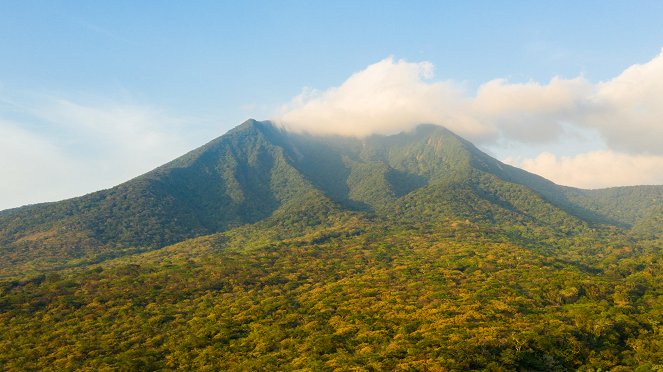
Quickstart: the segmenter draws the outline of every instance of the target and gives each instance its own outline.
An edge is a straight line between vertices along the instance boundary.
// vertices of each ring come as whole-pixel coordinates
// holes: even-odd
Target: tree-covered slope
[[[268,123],[249,121],[214,141],[144,175],[116,187],[63,202],[36,205],[0,212],[0,366],[9,370],[393,370],[586,370],[659,370],[663,364],[660,320],[663,316],[661,187],[635,187],[590,191],[559,186],[543,178],[499,162],[444,128],[423,125],[408,133],[364,138],[320,137],[286,132]]]
[[[660,240],[634,242],[607,230],[595,235],[580,234],[552,241],[523,238],[506,234],[500,225],[413,217],[399,224],[372,219],[361,213],[339,216],[331,208],[312,213],[315,227],[292,232],[275,218],[135,256],[111,260],[95,266],[0,283],[0,364],[11,370],[68,369],[113,369],[146,370],[166,369],[243,371],[248,370],[524,370],[537,371],[592,370],[655,370],[663,364],[660,318],[663,313]]]
[[[620,187],[592,190],[573,190],[568,194],[575,203],[604,216],[608,219],[616,222],[616,224],[625,227],[632,227],[637,224],[663,206],[663,186],[657,185],[647,185],[643,186]]]
[[[285,203],[307,195],[317,190],[295,170],[284,157],[282,148],[275,146],[264,133],[263,125],[250,121],[220,138],[178,159],[144,175],[111,189],[60,202],[30,206],[9,211],[0,218],[0,270],[14,270],[22,265],[38,269],[62,264],[73,259],[93,260],[141,250],[159,247],[192,237],[220,231],[266,218]]]
[[[410,132],[389,136],[372,136],[367,138],[321,137],[286,132],[269,123],[250,120],[212,142],[150,172],[111,189],[60,202],[29,206],[2,212],[0,216],[0,276],[89,263],[161,247],[193,237],[219,232],[263,220],[288,205],[304,200],[314,208],[316,203],[328,200],[344,211],[360,211],[382,217],[406,213],[425,213],[431,218],[450,218],[498,222],[508,221],[515,226],[540,225],[568,233],[589,224],[610,224],[626,228],[633,226],[663,199],[663,187],[629,188],[589,191],[561,187],[543,178],[499,162],[479,150],[470,143],[439,126],[423,125]]]

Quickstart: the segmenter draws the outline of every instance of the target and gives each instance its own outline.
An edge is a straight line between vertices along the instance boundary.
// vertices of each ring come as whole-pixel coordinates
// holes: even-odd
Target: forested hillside
[[[643,230],[647,224],[638,221],[651,215],[650,210],[663,202],[663,187],[657,186],[588,191],[562,187],[540,177],[502,163],[481,152],[469,142],[438,126],[422,125],[412,132],[391,136],[374,136],[363,139],[340,137],[317,137],[286,132],[269,123],[249,120],[216,140],[144,175],[111,189],[60,202],[30,206],[2,212],[0,218],[0,278],[22,273],[84,265],[124,255],[152,250],[190,238],[223,231],[266,218],[285,205],[307,195],[322,195],[347,211],[363,211],[376,215],[398,210],[404,201],[431,198],[433,193],[445,200],[444,213],[472,219],[498,218],[536,220],[547,225],[563,218],[565,227],[607,224],[627,228],[637,225]],[[484,206],[471,215],[464,213],[480,204]],[[448,195],[447,189],[460,191],[463,195]]]
[[[0,365],[9,370],[115,369],[126,370],[181,369],[226,370],[626,370],[653,371],[663,369],[663,235],[663,186],[646,186],[587,191],[558,185],[543,178],[499,162],[444,128],[428,125],[397,135],[362,138],[320,137],[287,132],[269,123],[250,120],[214,141],[148,173],[116,187],[65,201],[31,206],[0,212]]]
[[[348,370],[516,369],[527,370],[608,370],[622,365],[624,369],[655,370],[663,361],[660,318],[663,314],[661,240],[634,242],[626,236],[606,231],[561,238],[546,233],[514,234],[498,225],[441,219],[431,224],[426,218],[393,224],[351,214],[339,215],[320,211],[318,228],[295,227],[302,235],[288,233],[288,221],[273,221],[189,241],[135,257],[114,260],[80,270],[48,274],[2,283],[0,305],[1,363],[10,369],[75,368],[254,370]]]

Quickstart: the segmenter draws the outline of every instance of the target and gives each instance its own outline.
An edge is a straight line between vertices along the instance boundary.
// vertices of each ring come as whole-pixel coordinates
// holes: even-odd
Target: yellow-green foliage
[[[71,200],[0,212],[0,369],[13,370],[311,370],[403,370],[516,370],[655,371],[663,369],[663,237],[661,233],[663,187],[638,187],[591,191],[561,187],[540,177],[498,162],[447,130],[431,125],[393,136],[358,139],[330,137],[321,138],[284,132],[269,124],[250,121],[209,144],[123,185]]]
[[[558,246],[541,241],[535,248],[521,246],[519,238],[507,237],[501,229],[465,221],[449,220],[400,226],[346,215],[329,221],[326,227],[279,241],[267,225],[194,240],[132,258],[110,261],[90,269],[44,275],[27,280],[3,282],[0,300],[0,364],[10,369],[62,369],[79,368],[243,370],[415,370],[524,369],[528,370],[609,369],[620,366],[656,369],[663,364],[660,321],[663,310],[660,241],[631,244],[627,238],[605,231],[595,236],[577,236]]]

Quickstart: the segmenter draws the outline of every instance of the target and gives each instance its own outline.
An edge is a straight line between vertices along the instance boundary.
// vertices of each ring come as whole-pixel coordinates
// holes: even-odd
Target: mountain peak
[[[246,131],[248,130],[259,129],[265,126],[269,122],[263,122],[256,120],[252,118],[249,118],[239,125],[230,130],[227,134],[235,133],[240,132]]]
[[[62,257],[75,258],[106,256],[133,249],[153,249],[192,237],[219,232],[266,219],[273,215],[288,216],[294,209],[316,211],[333,209],[370,214],[380,218],[405,211],[424,213],[435,212],[430,218],[507,218],[526,221],[550,221],[543,211],[551,215],[572,215],[588,221],[630,227],[645,213],[607,214],[601,205],[611,205],[603,194],[561,187],[543,178],[499,162],[444,127],[428,124],[420,125],[410,131],[392,135],[377,135],[365,138],[308,135],[285,131],[271,122],[249,119],[224,135],[150,172],[111,189],[60,202],[21,208],[0,215],[0,252],[22,252],[16,255],[0,255],[0,270],[12,256],[26,265],[52,265],[62,261],[57,252],[68,251]],[[637,198],[643,193],[634,193],[627,198]],[[646,195],[659,196],[657,189]],[[16,262],[12,266],[18,270],[23,266]]]
[[[331,136],[321,137],[287,132],[267,122],[249,120],[219,138],[151,172],[116,187],[79,198],[0,213],[0,319],[8,319],[0,329],[0,361],[13,370],[74,368],[259,370],[322,369],[442,369],[567,370],[611,366],[635,369],[635,364],[618,365],[618,360],[649,363],[656,340],[654,319],[660,314],[656,295],[661,292],[660,243],[659,237],[663,218],[663,188],[624,188],[595,193],[569,189],[497,161],[443,127],[425,125],[394,135],[362,138]],[[627,222],[603,229],[581,213],[584,205],[607,205],[615,212],[606,217]],[[551,319],[561,327],[547,327]]]

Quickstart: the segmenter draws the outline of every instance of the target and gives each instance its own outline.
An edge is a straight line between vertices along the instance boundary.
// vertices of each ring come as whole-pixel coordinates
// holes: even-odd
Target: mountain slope
[[[328,219],[314,227],[283,234],[291,226],[278,224],[273,218],[214,235],[184,241],[173,246],[72,271],[65,271],[0,283],[0,364],[11,370],[69,369],[186,370],[449,370],[520,370],[543,371],[586,370],[655,370],[663,361],[658,320],[663,311],[661,241],[634,243],[617,234],[598,236],[581,234],[567,241],[538,239],[529,247],[512,240],[498,227],[467,221],[451,225],[440,219],[418,225],[365,220],[355,215],[344,219]]]
[[[465,140],[438,126],[421,126],[412,132],[366,138],[318,137],[285,132],[267,123],[250,121],[210,143],[123,185],[79,198],[0,212],[0,321],[0,365],[9,370],[356,370],[529,370],[535,371],[594,370],[657,370],[663,363],[660,321],[663,311],[663,282],[660,187],[637,187],[592,191],[563,187],[489,157]]]
[[[95,257],[106,254],[112,255],[126,249],[140,250],[156,248],[192,237],[225,230],[232,227],[255,222],[271,215],[279,206],[312,193],[319,193],[285,160],[281,149],[273,145],[263,134],[262,126],[254,122],[247,122],[224,136],[176,160],[135,179],[111,189],[60,202],[25,207],[10,211],[0,219],[1,267],[39,261],[37,267],[57,264],[72,258]]]
[[[573,190],[573,192],[567,194],[575,203],[604,216],[609,220],[614,221],[616,225],[631,228],[663,205],[663,186],[653,185],[647,185],[645,186],[623,187],[617,187],[595,190]]]
[[[648,215],[652,197],[663,201],[663,187],[620,189],[621,198],[612,197],[611,191],[588,191],[562,187],[540,177],[497,161],[446,129],[431,125],[423,125],[410,132],[389,136],[373,136],[363,139],[340,137],[317,137],[286,132],[266,122],[250,120],[206,145],[152,171],[116,187],[65,201],[30,206],[2,212],[0,216],[0,275],[97,262],[110,258],[157,248],[193,237],[224,231],[263,220],[276,213],[284,220],[295,222],[288,214],[288,206],[303,205],[314,210],[324,203],[335,206],[330,214],[353,211],[381,218],[420,219],[424,214],[428,219],[469,220],[495,224],[547,226],[549,230],[567,234],[588,224],[609,224],[630,228],[643,216]],[[635,207],[629,213],[624,204]]]

